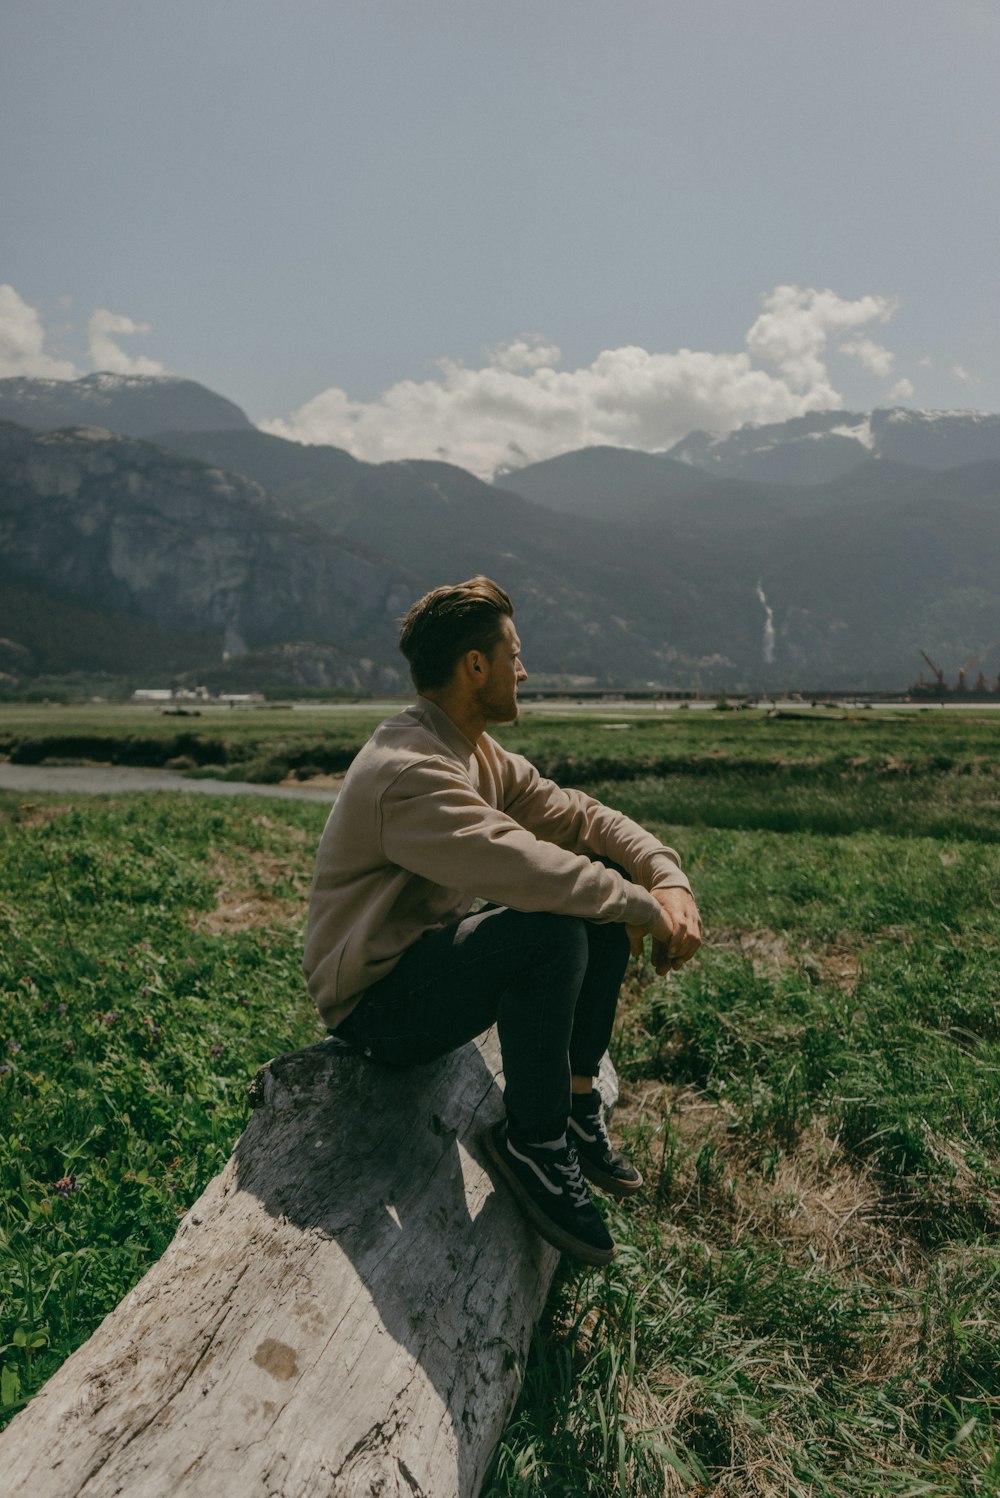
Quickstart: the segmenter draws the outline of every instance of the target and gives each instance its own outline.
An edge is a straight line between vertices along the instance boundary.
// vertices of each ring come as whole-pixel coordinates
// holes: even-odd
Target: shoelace
[[[566,1163],[557,1160],[553,1162],[555,1169],[565,1178],[565,1187],[574,1207],[583,1207],[589,1204],[590,1199],[575,1150],[570,1148],[567,1153]]]
[[[603,1105],[599,1105],[593,1112],[584,1113],[578,1120],[579,1124],[594,1135],[597,1143],[605,1153],[610,1154],[613,1149],[604,1118]]]

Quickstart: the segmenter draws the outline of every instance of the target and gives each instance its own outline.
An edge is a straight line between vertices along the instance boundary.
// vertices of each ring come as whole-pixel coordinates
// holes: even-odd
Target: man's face
[[[487,723],[499,724],[514,723],[518,720],[517,686],[528,677],[520,658],[521,645],[512,620],[505,616],[502,623],[503,632],[489,659],[489,676],[477,693],[477,703]]]

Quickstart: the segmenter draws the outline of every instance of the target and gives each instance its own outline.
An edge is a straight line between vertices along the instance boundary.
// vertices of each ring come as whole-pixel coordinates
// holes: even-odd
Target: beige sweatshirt
[[[473,745],[437,705],[420,696],[414,706],[383,723],[353,761],[318,845],[302,966],[324,1022],[335,1027],[355,1006],[365,989],[390,972],[406,949],[426,932],[463,917],[477,897],[523,911],[539,911],[651,927],[660,910],[649,889],[689,886],[675,853],[629,819],[579,791],[563,789],[545,778],[522,756],[509,753],[486,734]],[[604,855],[630,871],[633,883],[593,859]]]

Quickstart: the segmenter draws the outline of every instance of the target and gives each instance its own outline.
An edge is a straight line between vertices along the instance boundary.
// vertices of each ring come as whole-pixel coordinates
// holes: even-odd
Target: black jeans
[[[490,906],[418,939],[387,976],[371,987],[335,1032],[387,1065],[425,1063],[455,1049],[497,1024],[506,1081],[505,1106],[516,1130],[528,1141],[552,1140],[564,1132],[569,1111],[571,1074],[595,1076],[611,1036],[619,991],[630,951],[625,925],[592,923],[573,917]]]

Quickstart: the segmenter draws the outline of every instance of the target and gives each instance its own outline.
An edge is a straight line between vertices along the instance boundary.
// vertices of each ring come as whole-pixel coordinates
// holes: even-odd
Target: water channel
[[[292,799],[332,804],[336,797],[336,787],[322,788],[298,785],[268,785],[213,779],[190,779],[180,772],[165,769],[122,766],[66,766],[24,765],[0,762],[0,791],[11,791],[21,794],[41,793],[78,795],[83,794],[119,794],[126,792],[170,791],[194,794],[231,796],[250,795],[276,799]]]

